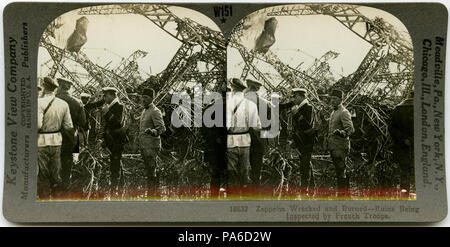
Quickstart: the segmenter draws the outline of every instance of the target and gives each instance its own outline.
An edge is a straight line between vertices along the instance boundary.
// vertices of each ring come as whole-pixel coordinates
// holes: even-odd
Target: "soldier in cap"
[[[354,133],[354,128],[350,113],[342,104],[343,96],[343,92],[339,90],[333,90],[330,96],[330,102],[333,108],[329,121],[329,126],[328,130],[327,143],[335,169],[337,178],[337,182],[338,196],[348,192],[349,182],[345,172],[346,166],[346,159],[350,151],[350,141],[349,136]]]
[[[66,79],[62,78],[58,78],[59,87],[55,96],[65,101],[69,106],[71,116],[73,123],[74,128],[74,132],[69,132],[63,131],[63,142],[61,150],[61,159],[62,169],[61,174],[63,182],[66,188],[69,186],[70,182],[71,171],[73,164],[73,153],[79,153],[79,132],[82,132],[84,127],[86,126],[86,118],[84,108],[82,104],[79,100],[75,98],[70,95],[69,91],[72,85],[72,82]]]
[[[37,194],[40,200],[48,199],[56,193],[61,187],[61,147],[63,140],[61,132],[63,130],[70,132],[73,130],[73,126],[68,103],[54,96],[54,91],[59,85],[51,78],[45,77],[42,84],[43,88],[42,97],[38,98],[38,164],[39,168],[37,186]]]
[[[394,158],[399,165],[400,169],[400,181],[401,197],[408,197],[411,187],[414,183],[413,175],[414,173],[414,110],[413,93],[411,93],[408,98],[395,107],[392,113],[391,119],[391,123],[389,127],[390,134],[393,140],[394,145],[393,148]]]
[[[91,95],[87,93],[85,93],[84,92],[80,94],[80,98],[83,104],[86,105],[89,101],[91,97]]]
[[[267,144],[267,138],[261,138],[261,131],[251,128],[249,131],[251,136],[250,157],[250,162],[251,168],[250,177],[254,186],[259,186],[261,182],[261,171],[263,160],[263,158]],[[262,103],[266,105],[266,109],[270,109],[270,104],[264,99],[260,97],[257,93],[260,89],[262,85],[259,81],[248,79],[246,81],[248,85],[246,99],[250,100],[256,104],[258,111],[258,115],[260,116],[260,120],[263,119],[267,119],[267,117],[262,118],[260,114],[264,114],[260,111]],[[266,112],[270,117],[270,111]]]
[[[210,171],[210,192],[211,198],[218,197],[221,186],[225,184],[226,180],[226,140],[227,136],[226,129],[223,124],[220,126],[206,126],[205,121],[200,130],[204,141],[203,146],[204,155],[203,156],[205,162],[209,165]],[[223,93],[222,98],[216,99],[208,104],[205,103],[203,107],[203,113],[212,111],[219,103],[222,110],[224,106],[225,93]],[[219,119],[217,118],[225,119],[225,112],[221,111],[214,111],[211,116],[211,119]],[[216,114],[222,114],[222,116],[216,116]]]
[[[142,95],[142,102],[144,109],[140,117],[139,132],[139,144],[141,155],[143,159],[146,172],[147,184],[147,196],[154,195],[158,187],[159,179],[156,173],[156,165],[157,157],[161,149],[161,139],[160,135],[166,131],[161,110],[153,104],[154,94],[154,90],[150,88],[144,88]]]
[[[252,128],[259,130],[261,126],[257,107],[255,103],[245,98],[243,92],[247,86],[238,78],[234,78],[231,82],[231,89],[232,87],[231,97],[227,97],[226,108],[227,113],[226,117],[227,135],[227,155],[228,185],[233,189],[239,189],[239,194],[242,190],[241,189],[246,187],[251,183],[250,174],[250,153],[251,139],[249,131]]]
[[[88,98],[87,96],[81,97],[82,102],[83,102],[89,129],[88,134],[88,141],[89,145],[94,145],[97,139],[97,138],[100,133],[97,133],[97,123],[101,123],[101,120],[97,120],[97,117],[100,115],[97,110],[98,109],[103,106],[104,106],[105,102],[104,95],[99,94],[98,96],[101,96],[99,100],[98,97],[92,95]]]
[[[110,152],[110,162],[111,184],[112,191],[117,191],[118,189],[121,164],[121,159],[124,147],[128,140],[127,134],[126,117],[125,107],[119,100],[117,96],[117,90],[113,87],[106,87],[102,88],[105,106],[104,104],[103,110],[102,123],[102,129],[100,135],[100,145],[107,148]]]
[[[83,140],[79,142],[81,143],[85,146],[87,147],[89,144],[89,135],[91,122],[92,118],[90,112],[85,106],[87,105],[91,97],[91,95],[83,92],[80,95],[81,102],[83,106],[86,118],[86,122],[84,127],[83,125],[82,138]]]

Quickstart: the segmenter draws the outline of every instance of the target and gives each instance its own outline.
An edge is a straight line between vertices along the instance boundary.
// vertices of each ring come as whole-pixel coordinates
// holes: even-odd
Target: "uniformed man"
[[[287,104],[290,106],[290,113],[292,117],[292,125],[293,131],[292,136],[297,149],[300,153],[300,166],[301,186],[300,184],[301,193],[305,193],[309,187],[309,189],[314,189],[314,178],[312,173],[311,160],[316,131],[315,130],[313,108],[306,97],[307,90],[303,88],[292,88],[293,96],[293,101]]]
[[[401,197],[408,197],[412,183],[414,184],[414,176],[412,176],[414,173],[414,111],[413,92],[409,97],[394,108],[392,115],[391,123],[389,129],[394,145],[393,150],[394,158],[399,165],[401,173],[400,181]]]
[[[86,122],[84,127],[83,128],[82,137],[83,141],[82,142],[84,146],[88,146],[89,144],[89,135],[91,123],[91,118],[90,114],[91,112],[85,107],[88,103],[91,97],[91,95],[87,93],[81,93],[80,96],[81,101],[84,108],[84,110],[86,118]]]
[[[62,138],[61,130],[65,130],[69,132],[73,130],[73,126],[68,103],[54,96],[54,91],[59,85],[51,78],[45,77],[42,84],[43,88],[42,96],[38,100],[38,164],[39,168],[37,186],[37,192],[39,199],[50,199],[60,189],[62,180],[61,179],[61,161],[60,156],[61,152]]]
[[[251,168],[250,177],[254,186],[259,186],[261,182],[261,170],[263,161],[263,157],[266,149],[267,143],[267,138],[261,138],[261,131],[251,128],[249,131],[251,136],[250,157],[250,162]],[[260,89],[262,85],[260,82],[251,79],[247,79],[247,93],[251,93],[247,98],[256,104],[258,112],[260,119],[267,119],[267,117],[263,118],[261,116],[262,113],[260,109],[262,104],[266,104],[266,109],[270,109],[268,102],[264,99],[260,97],[257,93]],[[266,112],[270,117],[270,111]]]
[[[257,107],[255,103],[245,98],[243,92],[247,86],[239,78],[233,78],[231,82],[231,89],[232,87],[231,97],[227,97],[226,108],[227,113],[226,117],[227,125],[227,154],[228,186],[233,190],[238,189],[239,193],[251,183],[250,174],[250,153],[251,139],[249,129],[252,128],[259,130],[261,126]]]
[[[330,96],[330,102],[333,108],[329,121],[329,126],[327,139],[327,143],[335,169],[337,178],[337,196],[344,195],[348,192],[349,182],[348,178],[345,173],[346,165],[346,159],[350,151],[350,141],[349,136],[354,133],[354,129],[350,113],[342,104],[343,92],[339,90],[333,90]]]
[[[154,196],[157,190],[159,183],[159,179],[156,172],[156,165],[157,157],[161,149],[161,139],[160,135],[166,131],[161,110],[153,104],[154,94],[154,90],[150,88],[144,88],[142,95],[142,102],[144,109],[140,117],[139,140],[139,144],[141,155],[143,159],[146,172],[147,184],[147,196]]]
[[[97,133],[97,129],[98,129],[97,124],[100,123],[100,128],[104,128],[101,124],[101,119],[96,119],[103,114],[100,112],[96,110],[104,105],[105,103],[104,95],[97,95],[101,98],[99,100],[98,97],[94,97],[98,100],[92,99],[95,98],[91,96],[84,105],[87,120],[89,124],[89,132],[88,141],[89,145],[95,145],[97,140],[97,137],[99,137],[102,131],[98,131],[100,133]]]
[[[57,79],[59,85],[56,96],[57,97],[65,101],[69,106],[71,116],[73,123],[74,128],[74,132],[69,132],[63,131],[63,141],[61,149],[61,163],[62,167],[61,176],[64,184],[67,190],[70,183],[71,170],[73,165],[73,153],[79,153],[79,142],[78,135],[81,130],[85,127],[86,123],[86,118],[83,105],[79,100],[75,98],[70,95],[69,91],[72,85],[72,82],[66,79],[62,78]]]
[[[204,140],[203,148],[204,154],[204,161],[209,165],[211,173],[210,188],[211,198],[218,197],[221,186],[226,183],[226,139],[227,137],[226,128],[222,127],[216,126],[211,127],[203,125],[200,131]],[[203,107],[203,112],[208,111],[218,103],[220,103],[222,108],[224,104],[223,99],[220,99],[220,102],[215,101]],[[214,114],[219,113],[215,111],[212,115],[210,119],[215,119],[219,117]],[[222,116],[222,119],[225,119],[225,116]],[[220,113],[224,115],[224,112]]]
[[[121,165],[121,159],[124,148],[124,146],[128,140],[126,128],[125,124],[126,120],[126,114],[124,106],[119,100],[117,96],[117,89],[110,87],[104,87],[102,89],[104,96],[104,103],[102,121],[103,122],[100,137],[100,145],[107,148],[110,152],[110,163],[111,185],[112,192],[118,191],[119,180]],[[97,103],[102,103],[101,101]]]

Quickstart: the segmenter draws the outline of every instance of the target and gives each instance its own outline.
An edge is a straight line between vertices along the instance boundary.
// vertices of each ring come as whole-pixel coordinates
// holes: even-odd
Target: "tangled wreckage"
[[[359,190],[381,187],[394,187],[398,184],[395,166],[392,162],[391,141],[388,131],[390,111],[413,91],[413,53],[411,41],[406,39],[391,25],[380,18],[370,19],[361,13],[356,5],[312,4],[273,7],[261,10],[255,13],[264,13],[267,17],[264,30],[255,41],[254,50],[241,45],[240,36],[249,26],[246,17],[236,26],[227,42],[221,32],[213,30],[190,19],[177,17],[168,6],[143,4],[93,6],[80,9],[75,31],[69,38],[64,50],[54,44],[55,32],[61,25],[57,19],[50,24],[42,36],[39,45],[48,52],[52,60],[42,65],[50,67],[46,76],[60,76],[70,79],[73,83],[75,97],[84,91],[97,96],[99,88],[109,86],[117,88],[120,100],[126,105],[131,119],[138,120],[142,109],[138,94],[143,87],[151,87],[156,91],[155,104],[163,110],[168,131],[162,137],[163,149],[158,162],[158,169],[166,190],[165,198],[189,196],[200,199],[209,197],[207,191],[194,189],[209,186],[209,168],[202,158],[204,141],[198,128],[175,128],[170,125],[170,116],[175,106],[170,104],[171,93],[184,90],[190,92],[193,85],[200,83],[204,90],[225,92],[227,83],[226,72],[227,46],[238,50],[244,61],[241,78],[253,77],[261,82],[267,92],[276,92],[286,95],[293,86],[306,88],[320,128],[318,140],[320,144],[324,137],[331,109],[323,95],[330,90],[337,88],[345,92],[343,104],[352,112],[356,131],[351,137],[352,148],[348,168],[352,187]],[[352,74],[335,81],[330,76],[329,61],[339,56],[335,51],[329,51],[319,58],[306,70],[294,68],[282,61],[270,48],[276,41],[274,37],[278,16],[297,16],[301,15],[326,15],[332,17],[354,33],[356,37],[369,43],[371,48],[357,69]],[[179,48],[165,69],[157,75],[142,73],[136,61],[148,55],[147,51],[137,50],[113,69],[96,64],[83,52],[90,15],[119,15],[133,14],[142,16],[180,42]],[[94,114],[91,147],[81,151],[72,176],[73,191],[81,191],[80,199],[105,198],[108,184],[107,154],[95,145],[95,134],[101,126],[101,111]],[[280,197],[298,182],[297,170],[298,154],[290,147],[288,139],[289,119],[281,115],[281,136],[273,141],[265,156],[262,178],[265,185],[273,186],[273,194]],[[122,158],[122,181],[124,198],[138,198],[145,179],[137,144],[138,121],[130,121],[130,140]],[[312,160],[316,187],[332,187],[333,171],[330,158],[321,146],[316,144]],[[254,64],[258,61],[266,63],[274,69],[283,80],[275,86],[269,77]],[[86,74],[75,73],[69,66],[74,63],[83,68]],[[194,188],[181,193],[179,188]]]

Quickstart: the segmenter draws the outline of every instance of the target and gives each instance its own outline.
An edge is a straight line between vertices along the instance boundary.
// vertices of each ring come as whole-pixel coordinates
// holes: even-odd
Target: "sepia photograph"
[[[88,7],[68,12],[58,17],[47,27],[40,40],[38,68],[39,89],[38,106],[38,165],[37,200],[256,200],[415,200],[413,102],[413,55],[412,42],[407,29],[395,16],[375,8],[341,4],[300,4],[279,6],[262,9],[247,16],[238,23],[227,41],[215,23],[204,15],[182,7],[146,4],[118,4]]]
[[[218,95],[213,102],[221,105],[221,93],[226,89],[226,47],[223,35],[215,23],[203,14],[190,9],[172,6],[145,4],[118,4],[96,6],[77,9],[63,14],[50,23],[41,38],[39,46],[38,71],[39,88],[38,105],[38,164],[37,201],[67,200],[159,200],[208,199],[211,194],[210,182],[214,181],[215,167],[223,162],[220,138],[224,138],[220,128],[205,128],[182,125],[174,126],[171,120],[177,116],[186,121],[191,121],[193,110],[207,108],[212,102],[204,102],[202,96]],[[199,96],[192,104],[179,106],[176,100]]]
[[[271,7],[259,10],[247,16],[234,28],[227,47],[227,77],[230,92],[243,92],[244,102],[250,101],[250,106],[246,110],[248,115],[256,114],[259,119],[251,127],[251,122],[237,130],[228,127],[227,166],[234,176],[244,177],[237,182],[238,187],[247,188],[236,193],[251,198],[289,200],[416,200],[414,168],[413,63],[413,50],[411,37],[402,22],[387,12],[374,8],[343,4],[295,4]],[[268,137],[260,134],[277,123],[278,135]],[[232,114],[240,114],[235,109]],[[257,97],[246,97],[250,94]]]

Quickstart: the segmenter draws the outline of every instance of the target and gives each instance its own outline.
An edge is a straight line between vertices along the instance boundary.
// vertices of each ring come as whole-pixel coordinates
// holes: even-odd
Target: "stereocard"
[[[387,4],[297,4],[281,5],[259,4],[183,4],[171,5],[150,4],[12,3],[4,11],[6,129],[4,217],[17,222],[220,222],[297,224],[303,222],[427,222],[441,220],[446,214],[443,109],[447,11],[443,5],[419,3]],[[58,90],[63,90],[64,80],[70,81],[69,93],[83,106],[101,101],[100,92],[114,91],[124,109],[124,125],[135,126],[127,130],[127,141],[120,147],[115,147],[123,138],[115,134],[101,146],[94,134],[106,130],[102,119],[114,105],[96,106],[90,120],[89,136],[79,125],[76,156],[70,155],[69,182],[54,196],[38,198],[38,154],[45,158],[41,148],[51,146],[46,152],[61,143],[53,137],[38,148],[39,95],[37,86],[57,82]],[[242,171],[230,169],[230,154],[238,150],[239,157],[247,157],[247,143],[220,147],[235,140],[222,128],[212,134],[186,124],[182,130],[171,126],[172,116],[188,116],[183,110],[202,111],[221,104],[221,96],[231,102],[236,95],[225,96],[227,91],[236,92],[240,87],[251,88],[254,82],[261,84],[259,94],[279,116],[279,134],[274,138],[268,138],[259,175],[247,174],[251,181],[232,179]],[[414,146],[405,153],[395,151],[390,124],[394,107],[411,96],[410,91],[415,93],[408,103],[414,105]],[[296,103],[297,94],[305,94],[313,110],[311,124],[315,133],[312,148],[305,150],[305,138],[297,137],[296,110],[291,104],[302,105],[303,97]],[[152,96],[156,111],[161,113],[165,131],[141,129],[144,95]],[[328,100],[333,97],[340,97],[353,127],[335,133],[329,118],[334,109]],[[399,159],[410,159],[414,154],[414,174],[407,189],[401,186]],[[147,149],[156,142],[138,138],[143,135],[155,135],[161,142],[161,150]],[[177,93],[185,98],[189,106],[164,103]],[[300,170],[302,153],[311,155],[310,170]],[[333,148],[321,146],[330,135],[339,142]],[[39,134],[57,136],[58,127]],[[82,92],[94,99],[81,103]],[[201,91],[204,97],[198,102],[194,96]],[[338,158],[346,160],[340,172]],[[157,176],[158,186],[149,186]],[[150,161],[156,151],[156,165]],[[33,15],[24,15],[25,11],[35,11]],[[115,161],[119,169],[110,169]],[[224,181],[221,171],[229,175]],[[209,165],[223,163],[221,168]],[[206,94],[215,96],[205,101]],[[305,187],[304,176],[310,184]],[[209,113],[223,114],[218,110]],[[174,115],[169,109],[179,111]],[[342,149],[349,143],[350,149]]]

